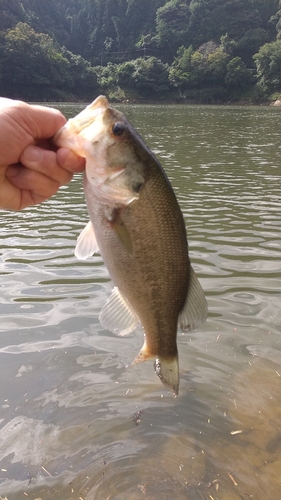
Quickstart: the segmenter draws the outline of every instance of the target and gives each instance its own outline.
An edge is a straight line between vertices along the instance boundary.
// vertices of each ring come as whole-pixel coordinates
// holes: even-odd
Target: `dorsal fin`
[[[189,331],[194,329],[206,320],[208,312],[207,302],[205,297],[204,292],[192,267],[190,265],[189,286],[188,291],[184,307],[180,313],[178,321],[179,327],[184,331]]]

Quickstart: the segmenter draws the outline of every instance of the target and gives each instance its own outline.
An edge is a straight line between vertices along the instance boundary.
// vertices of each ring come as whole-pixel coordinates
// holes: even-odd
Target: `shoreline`
[[[175,96],[163,96],[159,98],[145,98],[138,95],[126,95],[121,96],[113,93],[104,91],[100,89],[90,96],[88,95],[82,98],[72,94],[69,95],[48,97],[44,99],[31,99],[22,96],[14,97],[30,103],[35,103],[48,104],[52,103],[85,104],[85,105],[90,103],[99,95],[105,95],[112,105],[118,104],[155,105],[201,105],[224,106],[272,106],[281,107],[281,94],[277,93],[277,92],[268,97],[243,96],[239,97],[231,96],[227,99],[205,99],[185,97]]]
[[[114,104],[121,104],[154,105],[187,105],[226,106],[272,106],[281,107],[281,97],[274,101],[268,99],[266,100],[260,100],[258,101],[249,99],[231,100],[227,102],[223,101],[217,102],[203,102],[199,100],[192,100],[188,99],[179,101],[179,100],[168,99],[166,100],[162,99],[158,100],[150,99],[113,99],[108,98],[109,101]],[[83,104],[89,104],[91,100],[78,99],[62,100],[58,101],[50,99],[45,101],[39,100],[28,100],[22,99],[31,104],[42,103],[40,104],[56,103]],[[93,96],[93,101],[96,97],[98,96]]]

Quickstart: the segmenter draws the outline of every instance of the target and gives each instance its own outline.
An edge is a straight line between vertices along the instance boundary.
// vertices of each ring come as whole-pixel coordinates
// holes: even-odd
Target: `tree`
[[[63,57],[69,62],[69,66],[68,71],[70,77],[72,81],[71,91],[76,95],[85,99],[92,99],[98,87],[97,80],[97,74],[95,70],[88,61],[83,58],[79,55],[74,54],[63,47],[61,52]]]
[[[177,52],[177,56],[171,66],[169,72],[169,79],[172,85],[180,89],[185,89],[192,85],[194,78],[192,72],[192,68],[191,57],[194,52],[192,46],[186,48],[182,45]]]
[[[244,35],[236,42],[234,51],[234,55],[237,56],[243,60],[247,67],[254,68],[253,56],[259,49],[259,47],[270,41],[269,36],[265,29],[259,27],[257,28],[246,31]]]
[[[134,86],[140,91],[143,96],[151,97],[155,97],[156,94],[163,93],[167,92],[169,90],[168,67],[167,65],[163,63],[155,57],[150,57],[146,59],[139,58],[134,61],[134,70],[132,74],[132,81]]]
[[[162,49],[162,58],[167,61],[171,62],[175,53],[180,46],[184,44],[188,27],[189,13],[189,9],[185,2],[181,0],[170,0],[157,10],[156,15],[156,31],[157,33],[154,39],[159,47]]]
[[[132,75],[135,69],[135,65],[133,60],[129,61],[127,61],[123,63],[118,65],[117,70],[117,83],[126,87],[128,87],[132,85]]]
[[[202,87],[206,86],[223,85],[226,71],[226,66],[229,59],[229,55],[223,51],[222,47],[218,46],[212,40],[200,46],[198,50],[193,53],[191,57],[191,70],[194,76],[193,82]]]
[[[208,55],[208,71],[210,76],[210,80],[213,85],[223,85],[225,76],[227,63],[229,59],[229,55],[225,52],[223,50],[221,47],[217,47],[213,52]]]
[[[256,65],[257,71],[258,86],[266,93],[277,91],[277,92],[281,91],[281,40],[277,40],[276,42],[268,43],[264,45],[259,49],[258,53],[254,55],[254,60]]]
[[[186,48],[182,47],[178,50],[177,57],[171,66],[169,73],[169,79],[174,86],[183,89],[196,88],[224,85],[226,66],[230,56],[219,46],[212,41],[211,41],[199,47],[195,52],[192,47]]]
[[[104,67],[100,66],[95,68],[97,72],[98,76],[98,78],[99,86],[107,91],[115,86],[116,86],[118,80],[117,74],[117,70],[118,66],[117,65],[110,62]]]
[[[281,0],[279,0],[279,4],[278,9],[275,15],[273,15],[271,19],[273,25],[274,23],[275,27],[275,28],[277,32],[277,40],[281,39]]]
[[[226,70],[225,83],[230,87],[236,87],[234,88],[242,87],[246,87],[252,83],[253,83],[253,78],[250,70],[246,66],[240,57],[235,57],[230,60],[227,65]]]
[[[9,30],[5,37],[5,41],[3,59],[3,87],[8,91],[15,92],[18,96],[27,95],[30,100],[33,96],[37,97],[41,96],[44,97],[44,91],[56,88],[69,90],[72,84],[72,80],[68,72],[69,66],[68,60],[61,54],[53,40],[49,35],[42,33],[36,33],[28,24],[19,22],[13,30]]]
[[[253,62],[253,54],[259,54],[260,47],[281,40],[281,0],[19,0],[0,0],[0,54],[1,90],[7,95],[31,99],[62,98],[73,91],[76,96],[88,98],[96,87],[96,73],[105,89],[115,92],[116,86],[121,85],[128,91],[130,86],[136,95],[152,95],[172,87],[181,90],[204,93],[205,89],[217,96],[222,88],[228,94],[239,86],[244,88],[250,80],[248,69],[253,73],[257,64],[259,68],[259,83],[265,90],[278,88],[279,76],[275,68],[277,56],[272,54],[271,68],[264,69],[262,54]]]

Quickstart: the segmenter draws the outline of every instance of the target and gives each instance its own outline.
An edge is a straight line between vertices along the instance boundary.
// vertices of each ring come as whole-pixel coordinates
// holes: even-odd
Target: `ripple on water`
[[[154,498],[239,500],[250,497],[259,500],[281,497],[280,486],[280,226],[280,159],[278,155],[280,110],[259,108],[155,106],[124,106],[129,116],[160,158],[171,179],[186,221],[191,260],[206,293],[209,306],[208,322],[193,333],[178,335],[180,363],[180,396],[176,399],[162,387],[154,372],[152,362],[127,368],[142,346],[144,336],[140,327],[128,337],[119,338],[99,326],[98,314],[111,289],[108,274],[99,255],[84,262],[77,261],[73,254],[76,238],[88,220],[80,175],[48,202],[16,214],[5,212],[1,221],[0,276],[0,329],[1,387],[0,392],[1,422],[0,445],[0,495],[16,500],[22,495],[32,498],[73,500]],[[84,106],[62,105],[63,112],[72,116]]]

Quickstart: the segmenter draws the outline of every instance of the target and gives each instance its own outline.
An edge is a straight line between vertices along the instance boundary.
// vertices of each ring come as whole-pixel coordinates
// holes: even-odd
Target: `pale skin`
[[[82,172],[85,166],[85,160],[67,148],[54,148],[52,141],[53,136],[66,122],[66,118],[58,111],[52,108],[35,105],[30,105],[21,101],[16,101],[0,97],[0,209],[13,210],[20,210],[29,206],[38,204],[46,200],[56,193],[60,186],[67,184],[72,179],[73,173]]]

